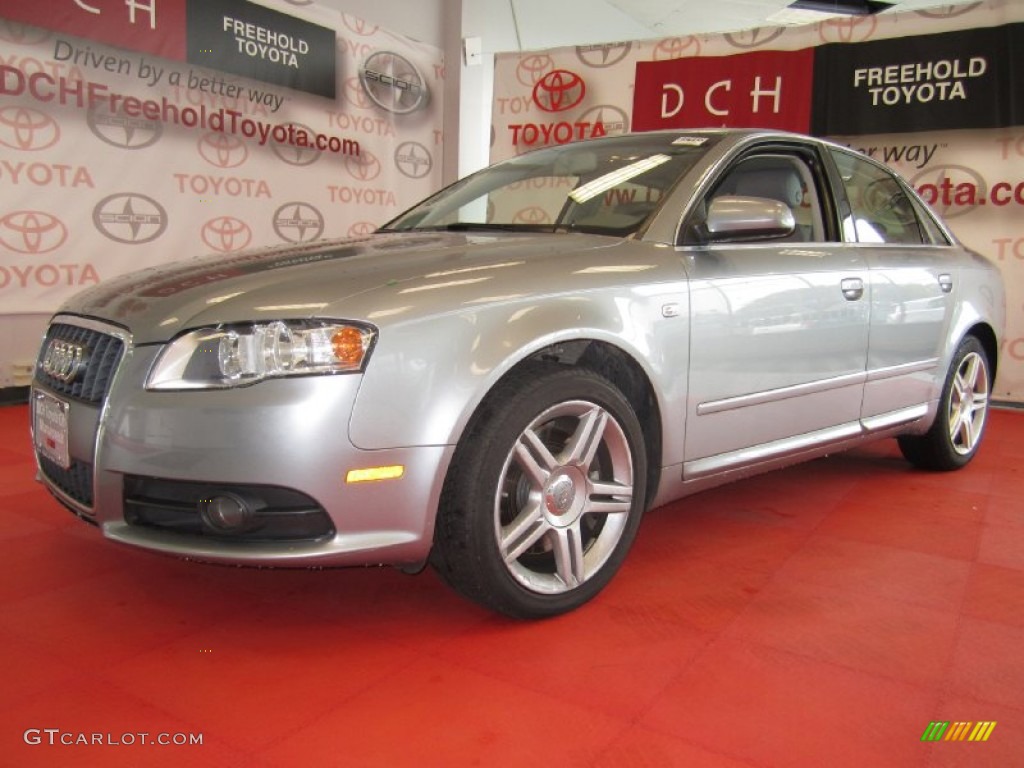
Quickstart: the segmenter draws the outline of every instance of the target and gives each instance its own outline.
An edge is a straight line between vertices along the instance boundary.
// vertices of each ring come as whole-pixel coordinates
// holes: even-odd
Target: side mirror
[[[709,206],[703,229],[707,242],[720,242],[769,238],[779,238],[789,236],[795,231],[796,223],[792,210],[785,204],[779,201],[766,198],[739,196],[722,196],[713,200]]]

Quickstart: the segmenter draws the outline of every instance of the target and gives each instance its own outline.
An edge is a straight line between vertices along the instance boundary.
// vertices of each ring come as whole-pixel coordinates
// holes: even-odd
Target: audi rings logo
[[[872,39],[877,28],[877,19],[873,16],[860,16],[851,18],[831,19],[821,22],[819,29],[820,38],[825,43],[846,43],[863,42]]]
[[[356,180],[362,182],[367,182],[377,178],[380,174],[382,169],[380,161],[374,154],[367,150],[363,150],[359,155],[350,155],[345,157],[345,167],[348,173]]]
[[[606,135],[618,135],[628,133],[630,128],[629,118],[624,110],[612,105],[600,105],[587,110],[579,117],[578,122],[594,125],[601,123]]]
[[[726,40],[732,47],[745,50],[758,48],[779,38],[784,32],[784,27],[777,27],[775,28],[756,28],[752,30],[734,33],[725,33],[724,36]]]
[[[87,122],[93,134],[103,142],[121,149],[133,150],[146,148],[156,143],[163,135],[163,125],[160,121],[150,120],[144,117],[130,117],[121,113],[113,113],[102,107],[94,107],[87,112]]]
[[[324,218],[320,211],[311,205],[301,202],[289,202],[278,208],[273,215],[273,227],[278,236],[286,242],[297,243],[309,242],[321,238],[324,230]]]
[[[387,111],[398,114],[407,114],[423,108],[429,102],[429,90],[420,72],[412,62],[397,53],[386,51],[378,51],[373,53],[366,59],[359,72],[360,81],[367,95],[374,104]]]
[[[429,151],[423,144],[413,141],[405,141],[396,148],[394,156],[395,164],[399,171],[407,177],[417,179],[427,177],[433,168],[433,159]]]
[[[47,114],[35,109],[19,106],[8,106],[0,109],[0,144],[9,148],[26,151],[37,151],[46,149],[56,144],[60,138],[60,128],[57,122]]]
[[[64,244],[68,237],[67,227],[60,219],[46,212],[29,210],[17,210],[0,217],[0,244],[13,251],[26,254],[42,254],[56,250]]]
[[[926,18],[941,19],[945,19],[968,14],[974,11],[982,5],[979,1],[968,5],[960,5],[956,6],[952,5],[931,9],[925,9],[914,11],[918,15]]]
[[[655,61],[670,60],[691,56],[699,56],[701,52],[701,44],[698,38],[691,36],[664,39],[655,46],[653,57]]]
[[[550,70],[554,67],[554,61],[549,55],[543,54],[533,54],[521,58],[516,69],[516,77],[520,84],[531,88]]]
[[[282,144],[271,142],[271,150],[285,163],[296,166],[309,166],[319,160],[323,153],[312,147],[294,146],[286,143]],[[311,135],[316,132],[304,124],[296,123],[289,123],[295,127],[297,134],[300,129]]]
[[[214,167],[225,169],[238,167],[245,163],[249,155],[249,150],[241,139],[233,135],[213,131],[207,133],[198,140],[197,145],[200,156]]]
[[[586,93],[586,85],[582,78],[577,74],[567,70],[554,70],[543,77],[534,85],[532,96],[533,100],[537,107],[546,112],[562,112],[576,107],[584,100]]]
[[[168,217],[166,211],[158,202],[147,196],[136,193],[116,193],[103,198],[93,209],[93,222],[97,230],[115,242],[137,245],[154,241],[163,234],[168,224]]]
[[[86,360],[86,350],[80,345],[57,339],[53,339],[48,344],[40,367],[44,373],[66,384],[72,383],[80,371],[85,368]]]
[[[351,225],[347,232],[347,237],[365,237],[374,233],[377,228],[373,223],[366,221],[360,221]]]
[[[244,249],[252,242],[252,231],[248,224],[237,218],[230,216],[220,216],[207,221],[201,229],[201,238],[204,244],[212,250],[223,253],[228,253]]]
[[[612,44],[601,44],[585,46],[577,46],[576,51],[577,57],[584,66],[595,68],[605,68],[613,66],[624,60],[632,48],[632,43],[614,43]]]

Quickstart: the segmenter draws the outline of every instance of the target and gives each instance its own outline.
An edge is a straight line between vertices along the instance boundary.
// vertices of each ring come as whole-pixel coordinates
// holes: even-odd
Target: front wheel
[[[975,455],[983,435],[987,419],[991,385],[988,355],[976,337],[970,336],[962,341],[953,359],[939,402],[939,409],[934,423],[926,434],[919,436],[900,436],[898,442],[904,457],[914,465],[926,469],[944,471],[956,469],[966,465]]]
[[[587,602],[603,588],[622,562],[637,532],[645,499],[646,453],[639,422],[629,403],[607,380],[590,372],[544,364],[513,373],[488,396],[457,449],[441,501],[432,562],[444,579],[463,595],[494,610],[519,618],[537,618],[565,613]]]

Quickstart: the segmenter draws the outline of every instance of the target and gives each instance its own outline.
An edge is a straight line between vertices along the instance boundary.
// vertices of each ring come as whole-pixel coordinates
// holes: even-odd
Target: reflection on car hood
[[[79,294],[65,304],[60,311],[106,319],[129,328],[137,344],[167,340],[184,329],[230,322],[315,317],[373,320],[373,314],[384,318],[401,310],[407,315],[455,308],[472,291],[478,299],[500,291],[497,285],[511,272],[521,272],[528,264],[545,263],[544,272],[562,272],[584,254],[621,243],[610,238],[581,234],[409,233],[374,234],[369,237],[254,250],[227,257],[220,254],[123,275]]]

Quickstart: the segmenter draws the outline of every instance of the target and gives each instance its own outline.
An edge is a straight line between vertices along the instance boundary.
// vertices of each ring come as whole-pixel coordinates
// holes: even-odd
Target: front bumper
[[[427,446],[368,451],[354,447],[348,437],[348,425],[362,377],[350,374],[283,378],[231,390],[146,392],[144,381],[160,349],[158,345],[133,347],[125,332],[98,323],[64,316],[60,322],[86,325],[125,337],[124,354],[110,384],[109,393],[101,402],[89,403],[55,390],[37,379],[33,388],[68,401],[68,448],[75,472],[91,474],[88,493],[70,493],[50,462],[37,456],[42,481],[61,502],[99,527],[107,539],[184,558],[243,565],[305,567],[381,564],[409,565],[423,562],[429,554],[437,505],[453,446]],[[199,532],[188,526],[171,529],[142,523],[133,510],[132,489],[162,487],[167,497],[182,489],[177,505],[188,507],[199,488],[237,492],[239,488],[274,489],[310,499],[303,513],[320,507],[330,520],[317,538],[305,539],[245,538]],[[345,482],[348,470],[393,465],[405,467],[401,478],[353,484]]]

